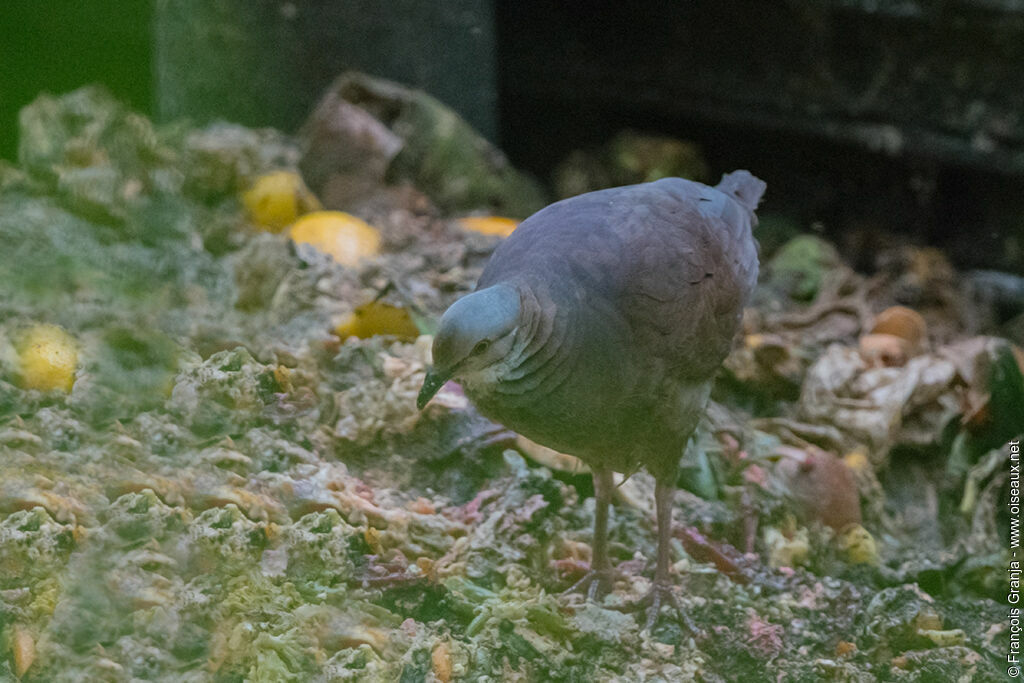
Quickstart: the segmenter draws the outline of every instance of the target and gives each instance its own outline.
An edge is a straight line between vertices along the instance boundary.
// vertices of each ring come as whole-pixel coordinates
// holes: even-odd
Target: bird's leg
[[[654,582],[648,595],[641,601],[641,605],[646,606],[646,627],[649,631],[654,625],[659,615],[662,604],[670,604],[674,609],[681,624],[693,633],[698,633],[693,624],[681,609],[672,589],[672,583],[669,573],[671,554],[672,524],[672,511],[675,490],[674,477],[659,477],[656,481],[655,495],[658,539],[657,561]]]
[[[675,484],[658,479],[656,483],[655,494],[658,538],[657,561],[655,576],[655,584],[669,584],[670,547],[671,540],[672,508],[674,500]]]
[[[608,511],[612,496],[614,484],[611,470],[603,469],[595,471],[593,477],[595,489],[595,518],[594,535],[592,549],[592,569],[599,571],[605,571],[610,569],[610,560],[608,554]]]
[[[590,571],[565,592],[586,591],[588,599],[593,600],[611,591],[613,572],[608,553],[608,511],[614,489],[614,484],[611,469],[593,468],[593,477],[595,496],[595,520]]]

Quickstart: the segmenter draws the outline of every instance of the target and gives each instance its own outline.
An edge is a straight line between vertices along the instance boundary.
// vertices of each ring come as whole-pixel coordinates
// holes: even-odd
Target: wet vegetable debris
[[[440,103],[397,85],[349,73],[331,88],[298,138],[229,124],[157,126],[95,87],[41,98],[22,112],[18,165],[0,165],[0,570],[0,677],[6,680],[321,681],[700,680],[869,681],[1002,680],[1009,639],[1007,608],[1009,441],[1024,429],[1019,323],[1001,321],[939,252],[897,245],[871,276],[852,271],[828,242],[807,234],[766,247],[759,294],[715,388],[713,406],[685,457],[678,498],[675,567],[681,604],[700,630],[690,633],[665,618],[650,633],[626,606],[648,590],[654,549],[653,480],[642,472],[620,482],[610,525],[612,553],[625,575],[601,604],[559,594],[588,569],[593,506],[589,477],[571,458],[528,443],[478,415],[457,387],[449,384],[421,414],[415,407],[437,315],[472,286],[491,250],[524,215],[543,204],[542,191]],[[707,173],[699,151],[688,144],[624,134],[602,154],[578,153],[560,172],[564,187],[687,169]]]

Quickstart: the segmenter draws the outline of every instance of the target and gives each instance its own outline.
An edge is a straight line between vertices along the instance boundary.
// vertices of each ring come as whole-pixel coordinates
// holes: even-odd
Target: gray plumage
[[[593,192],[558,202],[527,218],[496,250],[481,276],[476,291],[454,304],[443,317],[434,344],[434,365],[420,398],[423,405],[447,378],[457,378],[481,413],[540,443],[581,458],[598,473],[608,470],[631,472],[644,465],[662,482],[674,481],[678,460],[704,409],[713,376],[729,350],[757,278],[758,263],[752,227],[765,184],[744,170],[725,175],[717,188],[677,178]]]

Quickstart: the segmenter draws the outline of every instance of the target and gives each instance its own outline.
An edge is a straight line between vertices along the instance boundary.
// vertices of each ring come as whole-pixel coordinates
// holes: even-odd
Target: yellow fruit
[[[58,326],[45,324],[38,324],[26,330],[16,345],[18,353],[18,372],[21,388],[48,391],[58,389],[70,393],[74,383],[78,359],[78,352],[76,342],[68,333]]]
[[[861,337],[860,342],[861,353],[865,360],[876,365],[897,366],[905,365],[907,360],[921,351],[927,340],[927,323],[917,311],[901,306],[893,306],[878,314],[869,333]]]
[[[894,306],[886,309],[877,315],[870,333],[875,334],[890,334],[906,340],[912,349],[918,348],[924,341],[927,335],[927,324],[923,317],[915,310],[902,306]]]
[[[301,215],[322,208],[318,200],[307,187],[299,174],[292,171],[276,171],[258,177],[249,189],[242,194],[241,199],[252,221],[272,232],[279,232],[292,223]]]
[[[376,255],[379,251],[381,238],[377,229],[358,218],[347,213],[335,211],[317,211],[305,215],[292,225],[289,235],[295,242],[308,244],[329,255],[340,264],[348,266],[356,266],[362,259]]]
[[[851,525],[841,533],[837,539],[839,548],[845,555],[847,561],[852,564],[868,564],[877,565],[880,560],[876,543],[872,535],[865,528],[858,524]]]
[[[411,340],[419,336],[420,332],[412,320],[407,309],[375,301],[360,306],[340,322],[335,329],[335,333],[343,339],[353,336],[364,339],[379,335],[389,335]]]
[[[515,229],[518,225],[518,221],[509,218],[492,216],[485,216],[481,217],[467,217],[458,219],[459,225],[464,229],[488,235],[497,235],[503,237],[508,237]]]

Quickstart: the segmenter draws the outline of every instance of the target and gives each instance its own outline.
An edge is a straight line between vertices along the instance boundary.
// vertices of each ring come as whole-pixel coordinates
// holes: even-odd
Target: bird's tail
[[[766,183],[745,170],[738,170],[724,175],[716,188],[726,194],[734,198],[742,205],[752,211],[756,209],[767,187]]]

